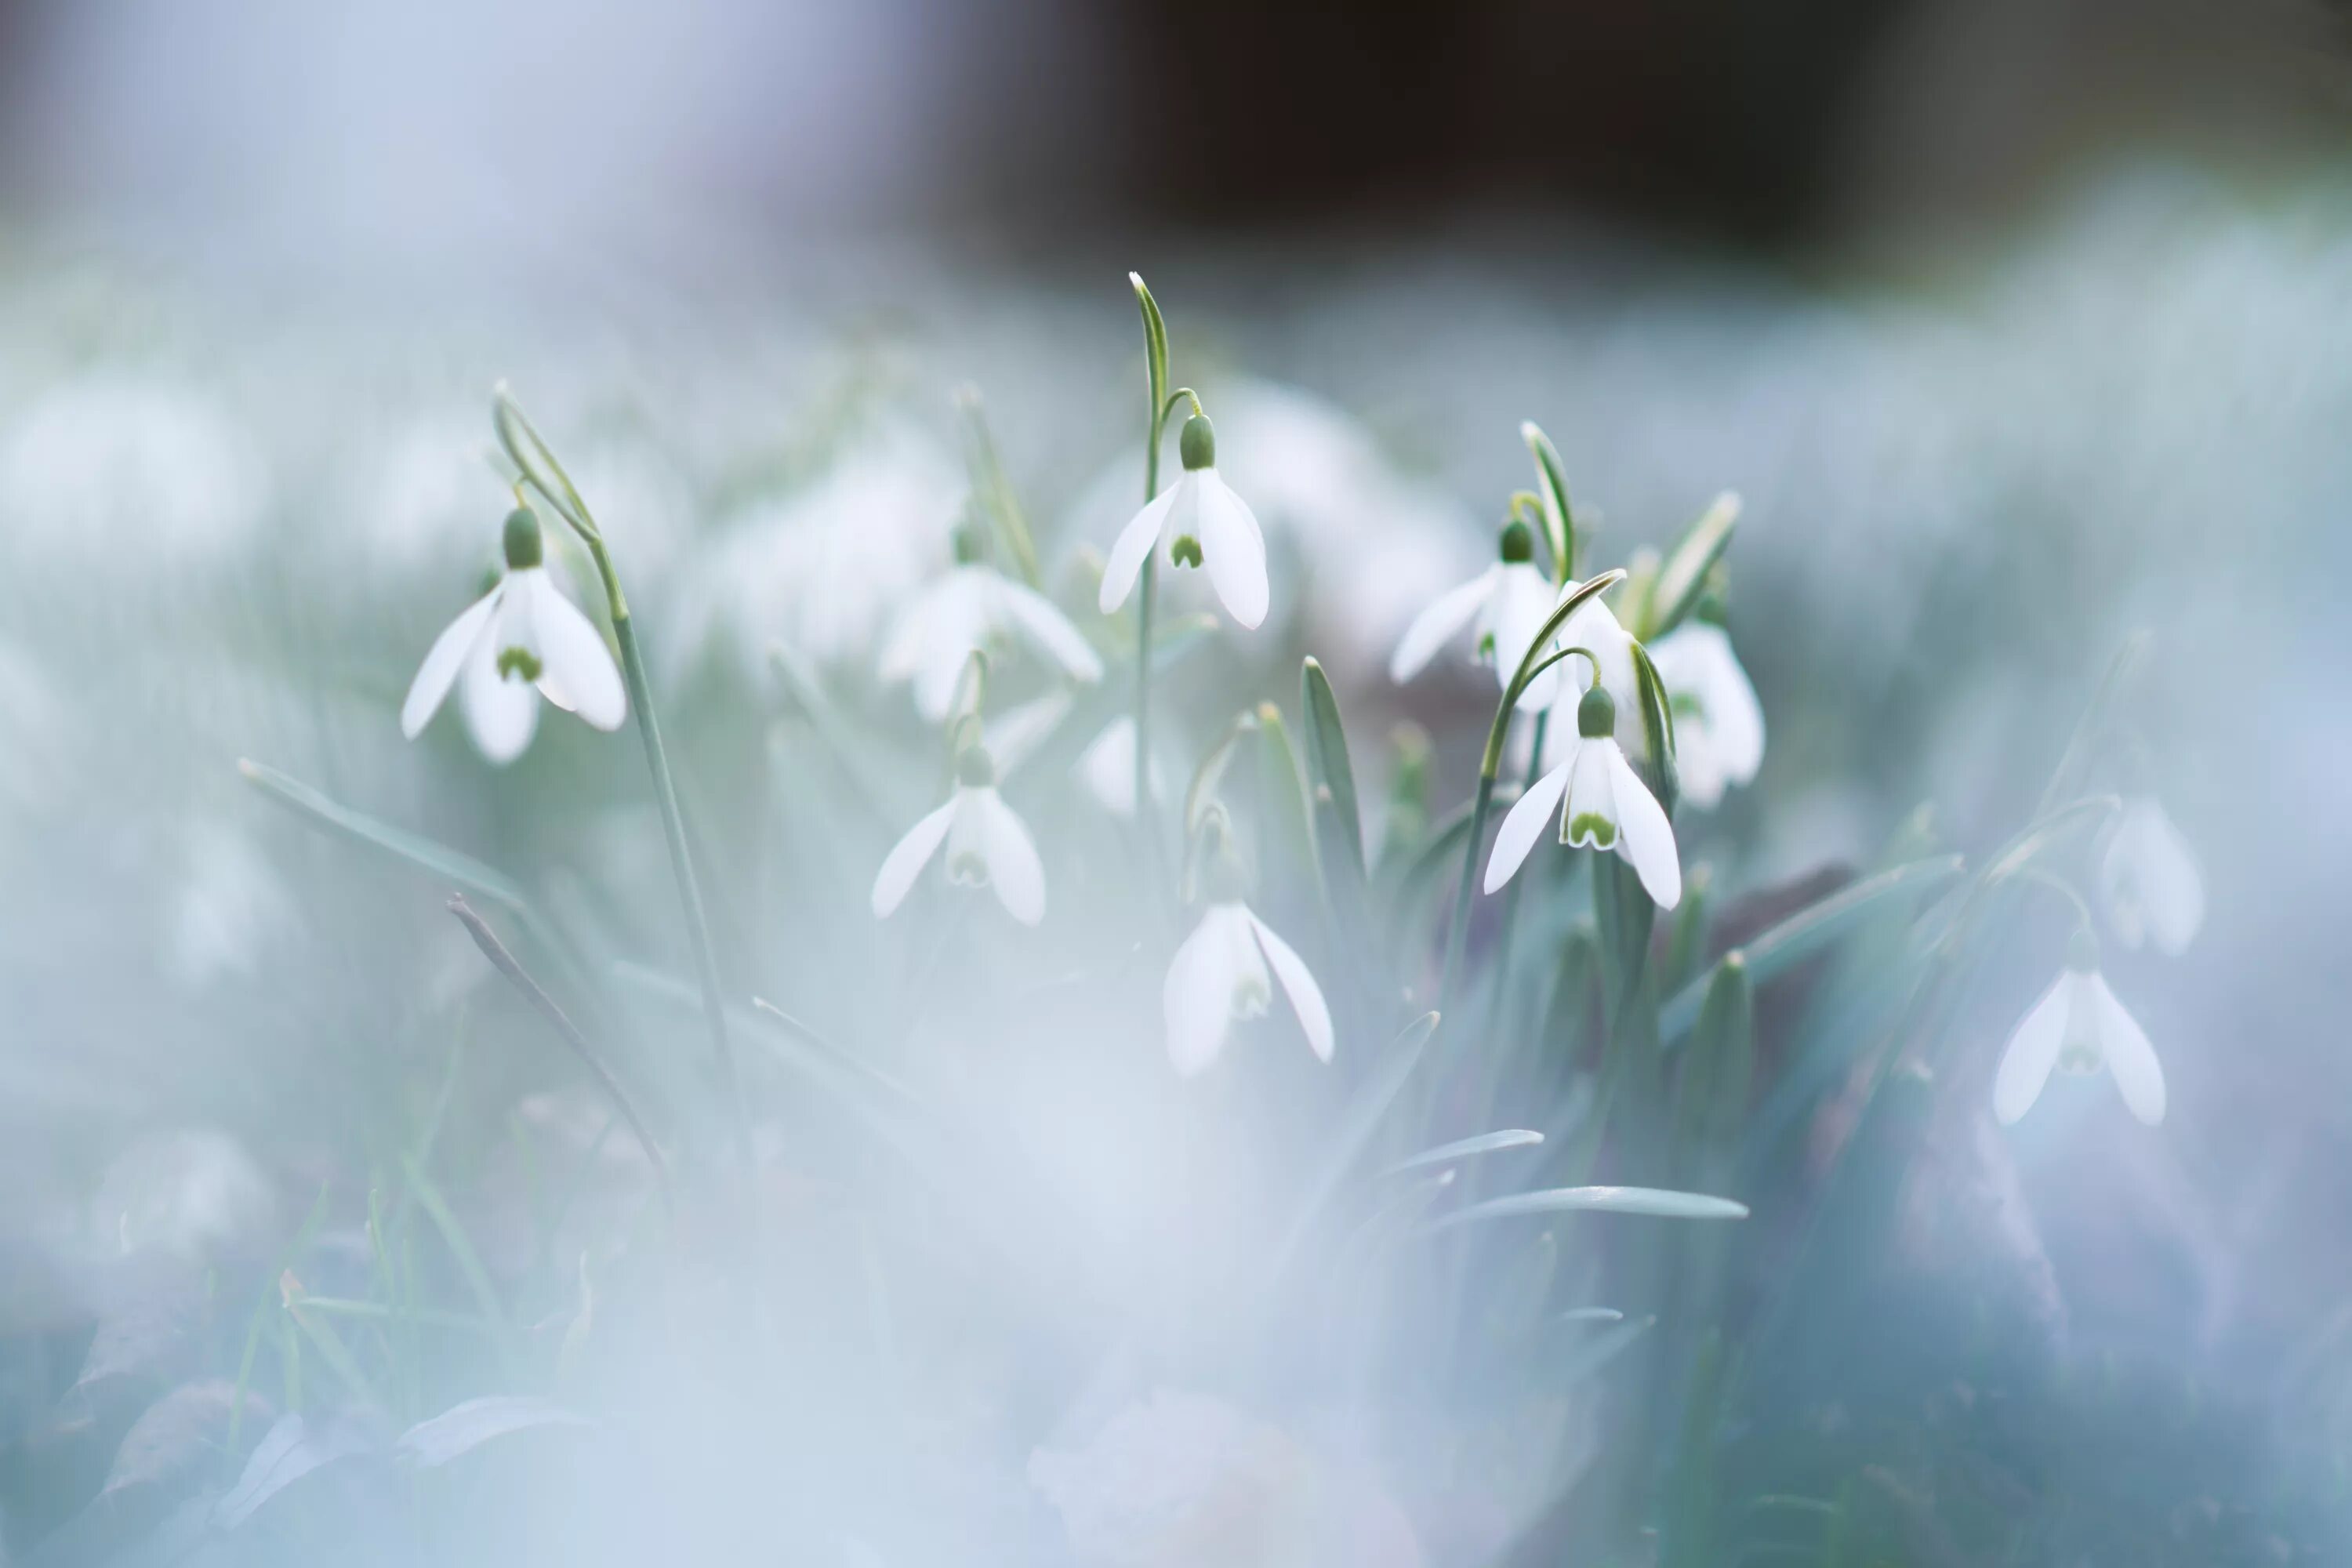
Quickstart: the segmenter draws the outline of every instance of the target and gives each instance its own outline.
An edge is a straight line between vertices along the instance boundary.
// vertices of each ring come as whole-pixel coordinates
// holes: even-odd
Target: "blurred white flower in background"
[[[2124,946],[2136,949],[2149,942],[2168,956],[2183,952],[2201,928],[2204,913],[2204,887],[2193,850],[2153,795],[2129,795],[2108,837],[2100,863],[2100,888],[2112,927]]]
[[[1679,903],[1681,886],[1678,854],[1671,826],[1661,805],[1633,769],[1611,731],[1618,709],[1604,687],[1595,686],[1578,704],[1576,734],[1559,763],[1528,786],[1498,829],[1484,879],[1484,891],[1492,895],[1510,880],[1544,831],[1557,805],[1560,812],[1560,843],[1615,852],[1633,867],[1652,900],[1663,910]]]
[[[2115,996],[2099,970],[2097,942],[2088,931],[2079,931],[2071,944],[2065,970],[2020,1021],[2008,1041],[1996,1074],[1992,1105],[2000,1121],[2012,1124],[2032,1109],[2053,1069],[2088,1074],[2105,1065],[2132,1116],[2150,1127],[2163,1121],[2168,1099],[2160,1065],[2144,1032]]]
[[[1244,628],[1255,629],[1265,621],[1270,599],[1265,536],[1250,506],[1221,476],[1216,466],[1216,443],[1209,421],[1197,414],[1185,421],[1179,441],[1182,472],[1177,479],[1139,510],[1118,536],[1108,556],[1098,591],[1098,608],[1107,616],[1118,610],[1133,590],[1146,561],[1159,549],[1164,552],[1163,568],[1202,567],[1228,613]]]
[[[680,569],[665,633],[668,668],[680,673],[709,643],[722,638],[745,673],[758,675],[770,643],[779,639],[820,663],[866,657],[892,615],[950,559],[949,541],[968,486],[954,454],[908,426],[891,424],[864,432],[807,483],[748,508],[700,542]]]
[[[920,588],[899,610],[884,645],[878,671],[885,683],[911,682],[916,707],[924,717],[936,722],[946,719],[969,656],[1018,639],[1043,652],[1074,680],[1090,684],[1100,679],[1104,669],[1098,654],[1061,610],[1040,593],[973,559],[961,559],[944,574]],[[970,553],[960,544],[959,556]]]
[[[184,868],[167,902],[163,942],[165,969],[185,986],[198,987],[226,977],[253,974],[260,957],[296,913],[296,898],[270,862],[247,837],[218,823],[203,823],[191,830],[186,847]]]
[[[195,1128],[151,1135],[131,1145],[105,1166],[90,1199],[89,1215],[91,1241],[100,1251],[129,1256],[152,1249],[192,1262],[208,1263],[265,1245],[278,1223],[278,1203],[272,1181],[237,1139],[213,1129]]]
[[[1212,901],[1171,963],[1163,988],[1163,1007],[1170,1058],[1180,1076],[1192,1077],[1208,1068],[1222,1052],[1234,1023],[1265,1016],[1271,1004],[1274,979],[1278,979],[1315,1056],[1328,1063],[1336,1045],[1332,1020],[1323,994],[1302,958],[1237,898]]]
[[[119,371],[94,371],[47,388],[0,435],[0,509],[14,542],[68,556],[111,557],[128,550],[182,563],[225,559],[248,542],[270,503],[269,470],[249,439],[218,403],[194,388]]]
[[[1076,1562],[1092,1568],[1415,1568],[1425,1560],[1412,1524],[1394,1502],[1370,1483],[1276,1426],[1222,1400],[1198,1394],[1163,1389],[1118,1411],[1084,1445],[1066,1449],[1038,1448],[1028,1461],[1029,1480],[1060,1515]]]
[[[1122,715],[1108,724],[1082,752],[1076,762],[1076,773],[1090,795],[1108,811],[1121,817],[1132,817],[1138,805],[1137,728],[1132,715]],[[1160,748],[1155,746],[1150,767],[1150,790],[1153,800],[1164,799],[1167,786]]]
[[[1533,540],[1526,524],[1516,520],[1503,529],[1499,559],[1478,575],[1442,594],[1411,623],[1390,659],[1391,680],[1402,685],[1419,673],[1446,643],[1467,628],[1472,634],[1472,657],[1493,668],[1499,687],[1507,687],[1559,598],[1552,580],[1532,564]],[[1534,710],[1549,705],[1557,694],[1559,674],[1556,667],[1537,676],[1523,690],[1517,706]]]
[[[553,584],[542,563],[543,534],[533,512],[519,508],[507,520],[505,547],[508,569],[490,591],[457,616],[429,648],[404,702],[399,719],[404,735],[414,740],[436,712],[453,686],[457,686],[467,728],[486,758],[501,766],[522,754],[536,732],[539,695],[602,731],[616,731],[626,717],[627,701],[620,673],[596,626]]]
[[[1682,800],[1702,810],[1716,807],[1729,785],[1750,784],[1761,764],[1765,745],[1764,717],[1759,700],[1722,626],[1692,618],[1647,649],[1672,700],[1675,763]]]
[[[1045,888],[1042,865],[1028,830],[997,792],[992,764],[983,746],[966,746],[957,759],[957,784],[949,801],[917,822],[888,852],[873,884],[870,905],[877,919],[887,919],[903,901],[922,870],[945,843],[947,876],[951,883],[963,887],[992,886],[1007,912],[1024,925],[1037,925],[1045,914]]]

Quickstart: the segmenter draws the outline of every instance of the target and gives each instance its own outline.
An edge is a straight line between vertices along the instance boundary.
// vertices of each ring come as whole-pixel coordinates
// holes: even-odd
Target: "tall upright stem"
[[[1446,955],[1435,1007],[1443,1015],[1447,1007],[1463,962],[1475,883],[1476,867],[1496,782],[1494,774],[1482,771],[1478,783],[1450,926]]]

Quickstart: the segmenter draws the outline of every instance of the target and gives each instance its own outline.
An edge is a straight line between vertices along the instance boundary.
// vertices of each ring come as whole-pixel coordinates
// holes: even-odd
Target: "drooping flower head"
[[[1702,810],[1717,805],[1728,786],[1751,783],[1760,766],[1765,746],[1764,717],[1757,695],[1721,625],[1693,617],[1647,648],[1670,697],[1675,723],[1675,758],[1681,798]]]
[[[2147,1126],[2162,1121],[2168,1098],[2161,1067],[2144,1032],[2114,995],[2099,970],[2099,950],[2095,936],[2086,927],[2077,931],[2070,945],[2066,967],[2012,1031],[1997,1070],[1992,1097],[1996,1116],[2004,1125],[2019,1121],[2035,1104],[2053,1069],[2088,1074],[2106,1067],[2131,1114]]]
[[[1217,596],[1240,626],[1254,629],[1264,621],[1270,600],[1263,531],[1249,506],[1217,475],[1213,427],[1205,416],[1196,414],[1187,419],[1180,436],[1181,478],[1137,512],[1114,542],[1101,580],[1097,604],[1104,615],[1118,611],[1133,590],[1146,560],[1160,549],[1164,566],[1204,568]]]
[[[1191,1077],[1207,1069],[1221,1054],[1234,1024],[1266,1016],[1277,980],[1314,1054],[1328,1064],[1335,1049],[1334,1026],[1324,996],[1303,959],[1246,905],[1244,878],[1220,815],[1210,818],[1205,864],[1205,906],[1199,924],[1174,953],[1163,986],[1163,1009],[1170,1060],[1180,1076]]]
[[[1408,626],[1390,660],[1390,679],[1401,685],[1419,673],[1444,646],[1467,627],[1471,632],[1473,657],[1493,668],[1499,686],[1507,687],[1559,598],[1554,584],[1533,563],[1533,534],[1525,522],[1513,518],[1501,531],[1498,560],[1476,576],[1445,592],[1421,612]],[[1525,710],[1549,706],[1558,692],[1559,671],[1548,668],[1527,685],[1517,705]]]
[[[519,505],[507,518],[502,539],[506,569],[488,593],[457,617],[432,644],[413,682],[400,712],[403,732],[412,739],[421,732],[456,684],[469,731],[485,757],[501,766],[527,750],[536,730],[540,695],[603,731],[616,730],[626,718],[626,693],[611,653],[593,623],[555,585],[544,566],[542,529],[531,508]]]
[[[957,782],[949,801],[917,822],[890,850],[878,871],[870,898],[875,917],[887,920],[903,901],[922,870],[945,845],[946,875],[951,884],[963,887],[991,886],[1007,912],[1022,923],[1034,926],[1045,917],[1045,889],[1042,866],[1028,830],[998,793],[992,762],[984,747],[975,742],[963,745],[957,757]]]
[[[2107,915],[2117,939],[2130,949],[2147,942],[2168,955],[2182,953],[2200,929],[2204,914],[2204,889],[2195,854],[2153,795],[2128,795],[2108,838],[2100,864],[2100,887]]]
[[[1682,895],[1678,854],[1670,822],[1661,805],[1630,764],[1613,734],[1617,706],[1605,686],[1596,683],[1579,700],[1576,736],[1560,763],[1531,784],[1506,816],[1497,833],[1484,879],[1484,890],[1491,895],[1507,883],[1528,857],[1557,806],[1559,812],[1559,843],[1615,852],[1633,866],[1651,900],[1662,909],[1674,909]]]
[[[969,655],[1000,642],[1020,640],[1035,647],[1075,680],[1089,684],[1102,678],[1101,658],[1063,612],[1043,595],[980,561],[976,535],[967,527],[955,532],[956,564],[904,605],[893,623],[880,658],[879,674],[886,682],[911,681],[918,710],[933,722],[946,718]]]

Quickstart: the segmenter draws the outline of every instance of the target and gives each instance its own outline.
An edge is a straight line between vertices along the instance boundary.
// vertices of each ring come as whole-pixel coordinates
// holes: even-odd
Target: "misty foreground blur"
[[[2341,1238],[2340,907],[2346,830],[2306,806],[2352,752],[2330,595],[2351,392],[2352,205],[2326,189],[2252,211],[2192,183],[2123,180],[1942,295],[1811,294],[1589,243],[1574,290],[1410,257],[1337,283],[1315,261],[1147,267],[1170,315],[1163,384],[1118,276],[978,287],[895,262],[877,317],[740,300],[694,322],[536,300],[490,331],[176,292],[102,266],[19,260],[0,292],[0,861],[11,895],[0,925],[0,1551],[21,1563],[781,1560],[834,1563],[2332,1563],[2347,1543]],[[1753,756],[1734,741],[1731,647],[1761,703]],[[1548,698],[1490,727],[1515,666]],[[1264,272],[1322,285],[1270,307]]]

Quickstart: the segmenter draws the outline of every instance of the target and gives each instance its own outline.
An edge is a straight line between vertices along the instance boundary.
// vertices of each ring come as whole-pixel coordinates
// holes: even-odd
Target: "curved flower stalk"
[[[2136,949],[2148,942],[2167,955],[2178,955],[2188,947],[2200,929],[2204,914],[2204,889],[2194,851],[2152,795],[2127,797],[2103,851],[2100,868],[2100,891],[2114,931],[2126,947]]]
[[[1701,809],[1714,809],[1729,786],[1750,784],[1760,767],[1765,747],[1765,726],[1760,702],[1721,625],[1692,618],[1646,648],[1673,700],[1676,763],[1681,799]]]
[[[2132,1116],[2150,1127],[2163,1121],[2168,1099],[2161,1067],[2144,1032],[2116,999],[2100,972],[2097,941],[2086,926],[2074,934],[2064,970],[2014,1028],[1996,1072],[1992,1107],[2002,1124],[2015,1123],[2032,1108],[2053,1069],[2084,1074],[2106,1067]]]
[[[1533,535],[1526,523],[1515,518],[1501,530],[1497,560],[1478,575],[1442,594],[1412,620],[1396,647],[1388,668],[1392,682],[1402,684],[1418,675],[1444,646],[1467,628],[1471,633],[1474,658],[1494,668],[1498,686],[1507,686],[1534,644],[1535,635],[1559,599],[1552,580],[1533,563]],[[1517,705],[1529,710],[1549,708],[1557,694],[1559,672],[1548,669],[1528,684]]]
[[[616,731],[627,717],[627,702],[620,672],[594,624],[555,586],[543,563],[543,537],[537,515],[526,505],[518,505],[506,521],[503,543],[506,569],[491,590],[456,618],[432,644],[410,687],[399,716],[404,735],[415,739],[457,686],[468,731],[485,757],[499,766],[510,763],[527,749],[536,731],[540,695],[603,731]]]
[[[1213,428],[1206,417],[1195,412],[1184,424],[1179,439],[1183,475],[1136,513],[1117,538],[1107,560],[1098,595],[1098,606],[1105,615],[1116,612],[1134,590],[1147,560],[1163,554],[1169,567],[1203,567],[1220,601],[1239,625],[1253,630],[1264,621],[1270,602],[1264,534],[1248,504],[1216,474]]]
[[[1040,924],[1045,912],[1045,886],[1042,865],[1027,828],[997,793],[993,764],[983,745],[967,744],[957,756],[957,784],[949,800],[917,822],[890,850],[878,871],[870,898],[875,917],[887,920],[903,901],[922,871],[945,845],[947,879],[961,887],[991,886],[1006,911],[1024,925]]]
[[[1613,734],[1617,706],[1606,689],[1596,683],[1579,701],[1577,735],[1562,762],[1528,786],[1499,827],[1484,879],[1484,890],[1491,895],[1507,884],[1524,862],[1557,805],[1560,816],[1559,840],[1562,844],[1614,851],[1633,867],[1651,900],[1662,910],[1672,910],[1681,900],[1681,877],[1676,846],[1666,813],[1630,765]]]
[[[879,675],[886,683],[910,681],[917,708],[923,717],[936,722],[947,718],[966,658],[995,643],[1017,639],[1032,645],[1078,683],[1099,681],[1104,668],[1097,653],[1065,614],[1043,595],[978,561],[976,542],[968,532],[958,532],[955,566],[921,590],[899,611],[880,654]]]

